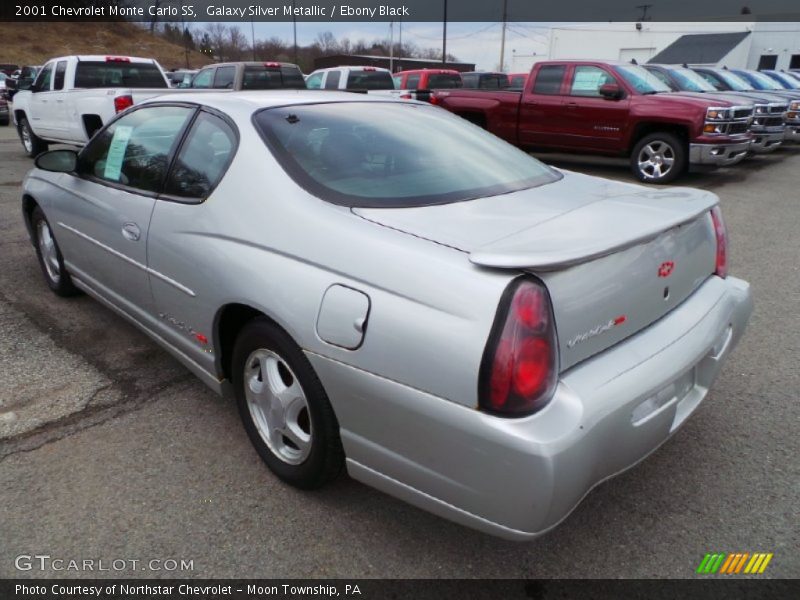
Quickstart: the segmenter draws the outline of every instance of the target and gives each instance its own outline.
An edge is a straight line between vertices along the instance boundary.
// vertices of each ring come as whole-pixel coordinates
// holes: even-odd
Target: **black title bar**
[[[632,22],[644,20],[657,21],[800,21],[800,3],[796,0],[602,0],[352,0],[345,3],[325,0],[1,0],[0,5],[0,21],[110,21],[123,19],[132,21],[211,22],[219,21],[242,22],[254,21],[267,22],[291,21],[310,22],[385,22],[402,20],[408,22],[439,22],[445,20],[455,22],[502,22],[505,9],[506,20],[513,22]]]

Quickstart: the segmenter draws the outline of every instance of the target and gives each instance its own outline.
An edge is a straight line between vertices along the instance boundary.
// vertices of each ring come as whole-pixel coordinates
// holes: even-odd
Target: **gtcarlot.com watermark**
[[[178,572],[194,571],[194,560],[165,558],[142,559],[126,558],[103,559],[91,558],[75,558],[55,557],[43,554],[21,554],[16,557],[14,562],[15,568],[20,571],[63,572],[112,572],[135,571]]]

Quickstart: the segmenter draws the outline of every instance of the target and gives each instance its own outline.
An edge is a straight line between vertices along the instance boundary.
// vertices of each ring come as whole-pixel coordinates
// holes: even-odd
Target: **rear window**
[[[295,67],[277,67],[255,66],[246,66],[243,75],[242,89],[249,90],[282,89],[306,89],[306,84],[299,69]]]
[[[125,87],[134,88],[168,88],[167,83],[159,68],[154,64],[148,63],[108,62],[80,61],[77,66],[75,78],[75,88],[84,88]]]
[[[462,81],[460,75],[450,74],[431,74],[428,78],[428,89],[445,89],[462,88]]]
[[[347,83],[347,90],[388,90],[395,89],[392,77],[388,71],[350,71]]]
[[[347,102],[283,107],[262,110],[256,114],[255,121],[269,147],[288,174],[307,191],[327,201],[348,206],[404,207],[440,204],[508,193],[554,181],[560,178],[557,173],[537,160],[486,131],[435,107],[389,102]]]

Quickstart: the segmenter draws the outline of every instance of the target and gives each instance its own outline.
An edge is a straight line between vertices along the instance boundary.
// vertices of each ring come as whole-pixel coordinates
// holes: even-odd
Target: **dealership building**
[[[765,68],[783,69],[800,68],[800,23],[796,22],[719,22],[685,23],[652,22],[622,23],[587,23],[549,29],[548,42],[532,43],[528,49],[523,41],[513,45],[511,72],[527,71],[536,61],[545,60],[594,58],[601,60],[614,60],[699,65],[752,69]]]

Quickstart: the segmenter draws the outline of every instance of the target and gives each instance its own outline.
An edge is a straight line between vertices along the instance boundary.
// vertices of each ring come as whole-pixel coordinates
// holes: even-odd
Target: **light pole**
[[[502,72],[504,69],[504,63],[505,45],[506,35],[507,13],[507,0],[503,1],[502,29],[501,38],[500,59],[499,70]]]
[[[298,57],[297,34],[297,23],[295,11],[295,0],[292,0],[293,27],[293,47],[294,63],[297,64],[298,62]]]
[[[443,28],[443,40],[442,44],[443,48],[442,55],[442,64],[444,65],[447,61],[447,52],[446,48],[447,42],[447,0],[444,0]]]

